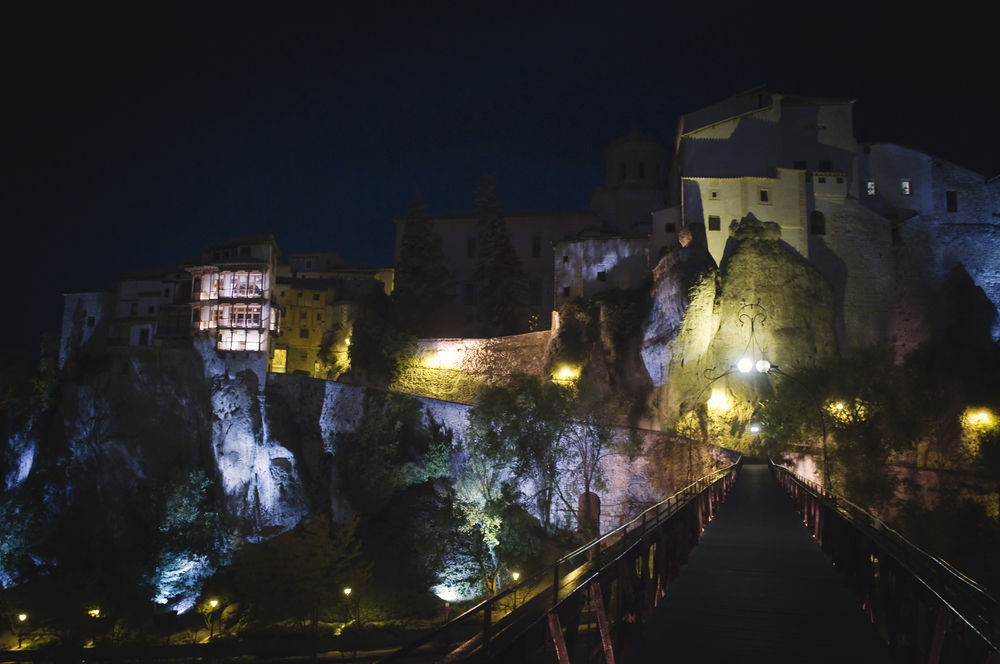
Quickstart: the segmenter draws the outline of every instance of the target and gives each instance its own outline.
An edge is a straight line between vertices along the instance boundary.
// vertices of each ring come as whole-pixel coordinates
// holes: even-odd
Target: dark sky
[[[233,3],[225,8],[146,2],[124,4],[7,2],[0,5],[4,173],[2,198],[10,319],[2,343],[33,350],[40,330],[58,328],[62,292],[108,288],[120,274],[193,256],[205,245],[248,233],[274,233],[284,253],[335,249],[348,261],[392,263],[393,224],[419,185],[433,212],[470,208],[474,182],[485,173],[497,174],[502,205],[507,209],[583,207],[602,178],[602,151],[609,142],[626,134],[632,123],[670,145],[679,115],[761,83],[782,92],[856,98],[855,125],[858,139],[895,141],[932,152],[989,175],[1000,173],[1000,130],[997,125],[996,61],[987,17],[941,9],[924,16],[915,4],[894,10],[799,2],[780,10],[765,4],[659,3],[655,11],[628,4],[597,10],[586,3],[546,5],[510,2],[471,9],[471,3],[407,2],[343,11],[340,4],[274,3],[264,11]]]

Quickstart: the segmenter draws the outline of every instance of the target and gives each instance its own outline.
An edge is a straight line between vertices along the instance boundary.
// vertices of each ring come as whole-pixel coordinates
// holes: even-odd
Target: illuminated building
[[[671,169],[671,207],[655,213],[651,241],[654,253],[663,253],[676,243],[674,232],[681,226],[704,225],[709,251],[719,265],[725,253],[731,225],[749,216],[779,224],[783,244],[811,262],[834,288],[837,306],[837,334],[842,350],[890,342],[903,354],[924,342],[933,331],[933,310],[943,282],[952,269],[961,265],[996,305],[1000,305],[1000,250],[996,219],[1000,216],[1000,182],[915,150],[885,143],[859,144],[853,134],[853,100],[782,95],[758,87],[681,117]]]
[[[270,335],[278,331],[280,313],[272,300],[276,273],[278,248],[272,236],[254,236],[207,248],[202,254],[203,264],[187,267],[192,276],[191,289],[191,325],[193,333],[213,336],[219,351],[268,352]]]

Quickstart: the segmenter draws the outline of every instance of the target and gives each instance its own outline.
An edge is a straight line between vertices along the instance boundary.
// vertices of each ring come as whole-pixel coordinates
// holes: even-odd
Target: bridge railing
[[[559,559],[556,563],[520,581],[516,585],[480,603],[439,628],[386,657],[380,662],[436,662],[517,661],[521,664],[548,661],[568,662],[572,652],[574,661],[590,661],[591,654],[601,653],[600,661],[614,661],[614,653],[620,653],[660,598],[731,488],[740,465],[739,461],[710,473],[649,508],[630,521]]]
[[[863,508],[814,482],[801,477],[771,461],[770,466],[778,483],[789,495],[807,527],[840,572],[883,638],[898,655],[898,661],[947,662],[986,662],[1000,664],[1000,601],[987,590],[942,560],[926,552]]]

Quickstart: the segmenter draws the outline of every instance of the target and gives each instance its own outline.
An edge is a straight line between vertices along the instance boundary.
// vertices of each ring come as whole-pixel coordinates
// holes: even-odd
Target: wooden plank
[[[595,582],[589,585],[590,598],[595,612],[597,616],[598,626],[605,657],[606,664],[615,664],[615,660],[612,641],[610,635],[609,624],[605,610],[601,588],[599,582]]]
[[[556,651],[559,664],[570,664],[569,656],[565,642],[560,621],[557,613],[553,612],[547,615],[549,629]]]

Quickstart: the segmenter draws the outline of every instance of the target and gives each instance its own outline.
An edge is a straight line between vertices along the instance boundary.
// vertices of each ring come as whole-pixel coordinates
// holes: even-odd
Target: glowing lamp
[[[580,368],[569,365],[562,365],[556,372],[554,375],[554,379],[560,381],[571,381],[577,379],[580,374]]]
[[[349,337],[345,339],[345,344],[346,346],[350,346],[351,342],[351,338]]]
[[[843,410],[844,408],[845,407],[843,402],[838,402],[835,404],[835,408],[838,410]]]
[[[350,587],[344,587],[343,592],[346,596],[350,596],[352,592],[352,588]]]
[[[752,423],[749,428],[750,433],[756,434],[760,433],[761,429],[760,425],[756,423]]]
[[[219,601],[216,599],[210,599],[208,603],[211,608],[214,609],[218,607]]]
[[[770,370],[771,366],[770,362],[765,359],[761,359],[756,362],[755,369],[760,373],[766,373]]]
[[[99,618],[101,613],[101,612],[100,608],[93,608],[88,610],[87,614],[93,618]]]
[[[520,575],[518,571],[513,571],[512,574],[512,578],[514,582],[518,581]]]
[[[983,410],[977,413],[973,416],[974,421],[981,424],[986,424],[990,423],[991,417],[988,411]]]
[[[743,357],[738,361],[737,365],[737,369],[742,373],[749,373],[754,367],[754,363],[752,359],[748,357]]]
[[[24,613],[17,614],[17,618],[19,622],[24,622],[26,621],[28,616]]]

